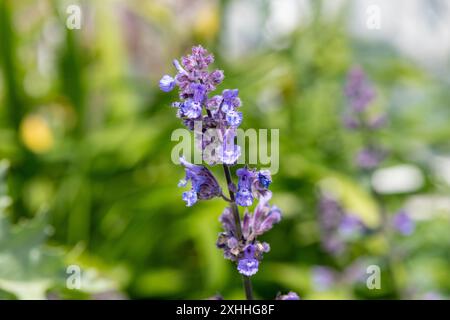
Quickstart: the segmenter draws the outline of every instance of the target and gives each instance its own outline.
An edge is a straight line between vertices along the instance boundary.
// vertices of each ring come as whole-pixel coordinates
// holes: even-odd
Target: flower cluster
[[[345,94],[349,103],[349,107],[343,121],[345,126],[349,129],[359,131],[363,133],[370,133],[380,129],[385,125],[387,119],[385,114],[374,114],[369,109],[376,96],[374,88],[368,79],[364,71],[361,67],[355,67],[350,70],[345,87]],[[366,141],[367,145],[362,148],[357,154],[355,160],[356,164],[361,168],[366,170],[375,168],[382,162],[386,155],[385,151],[378,145],[371,141]]]
[[[241,206],[247,207],[252,205],[254,199],[264,200],[269,201],[272,195],[268,188],[272,181],[270,173],[268,170],[257,171],[244,167],[245,168],[238,169],[236,173],[238,177],[238,183],[236,197],[236,203]]]
[[[272,181],[270,171],[250,169],[246,166],[235,171],[239,181],[236,186],[232,181],[229,167],[235,164],[240,155],[240,147],[235,143],[236,131],[242,122],[243,117],[239,109],[242,105],[238,89],[224,89],[220,95],[208,96],[224,79],[223,71],[219,70],[209,72],[208,67],[215,59],[201,46],[192,47],[192,53],[182,58],[181,63],[175,59],[173,63],[177,72],[175,76],[164,75],[159,82],[161,90],[168,92],[179,86],[179,101],[172,104],[177,110],[177,115],[186,127],[202,137],[200,144],[196,144],[202,151],[202,159],[210,165],[219,163],[223,164],[228,185],[229,199],[224,195],[217,180],[212,173],[206,166],[193,164],[181,156],[180,163],[185,169],[186,177],[180,181],[179,186],[184,188],[190,181],[191,185],[190,190],[183,193],[182,197],[187,206],[192,206],[199,200],[205,200],[217,197],[221,197],[229,202],[219,219],[222,224],[224,231],[220,233],[216,244],[224,253],[224,257],[236,263],[238,272],[247,277],[252,276],[257,272],[264,253],[270,250],[269,244],[260,242],[257,238],[272,228],[274,224],[281,220],[281,211],[275,206],[268,205],[272,195],[268,188]],[[252,206],[255,200],[259,202],[251,214],[246,207],[242,220],[239,214],[238,206],[247,207]],[[291,292],[287,295],[278,297],[282,299],[298,299],[297,294]],[[205,150],[212,151],[209,155],[205,155]],[[211,128],[216,134],[210,134]],[[215,149],[210,148],[214,143]],[[197,124],[201,125],[199,131]]]
[[[270,206],[266,201],[261,201],[251,215],[246,209],[241,225],[242,235],[239,236],[235,220],[233,214],[232,209],[227,206],[220,217],[220,221],[225,231],[220,233],[217,242],[217,247],[223,250],[225,258],[234,261],[238,263],[238,271],[242,274],[249,276],[253,275],[258,271],[259,263],[262,259],[264,253],[269,252],[270,248],[269,244],[257,240],[257,236],[261,235],[272,228],[274,224],[281,220],[281,211],[275,206]]]
[[[236,135],[236,130],[242,122],[242,113],[237,110],[242,104],[238,94],[238,89],[224,89],[221,95],[208,96],[225,78],[222,70],[207,71],[209,66],[215,58],[200,46],[192,47],[192,54],[182,57],[181,63],[177,60],[172,61],[178,73],[173,77],[169,75],[164,75],[159,82],[160,89],[167,92],[178,86],[180,90],[179,96],[180,100],[171,105],[177,109],[177,115],[190,130],[194,130],[196,121],[201,125],[202,135],[209,129],[215,129],[214,134],[204,135],[200,147],[203,152],[212,142],[217,142],[217,147],[213,149],[211,154],[204,155],[204,160],[210,164],[223,163],[230,165],[235,164],[241,153],[240,147],[234,143]]]

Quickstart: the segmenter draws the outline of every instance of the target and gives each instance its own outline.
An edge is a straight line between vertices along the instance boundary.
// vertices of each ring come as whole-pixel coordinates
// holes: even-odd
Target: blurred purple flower
[[[347,82],[345,88],[345,92],[351,107],[356,112],[361,112],[365,110],[375,97],[375,93],[374,89],[365,74],[361,67],[356,66],[351,69],[349,73],[347,78]]]
[[[413,233],[415,229],[415,224],[408,213],[404,210],[400,210],[392,219],[393,227],[399,232],[403,235],[409,235]]]
[[[369,120],[368,127],[373,130],[379,129],[385,125],[387,121],[387,116],[386,114],[382,114],[374,117]]]
[[[357,153],[355,161],[358,166],[363,169],[371,169],[375,168],[382,162],[385,157],[384,151],[383,153],[382,151],[369,147],[361,149],[358,153]]]
[[[353,239],[358,236],[363,232],[364,228],[364,226],[361,220],[356,216],[351,214],[346,214],[342,219],[339,226],[339,234],[345,238],[343,239]]]
[[[291,290],[288,294],[284,295],[278,294],[276,298],[276,300],[300,300],[300,298],[297,293],[296,293],[292,291]]]
[[[319,203],[319,223],[321,234],[321,242],[322,248],[330,254],[337,255],[341,253],[345,250],[347,241],[357,238],[365,229],[365,227],[361,220],[356,216],[345,211],[341,205],[332,195],[322,194]]]
[[[343,120],[344,126],[348,129],[352,129],[352,130],[360,128],[360,124],[361,125],[359,120],[352,116],[346,115],[348,116],[344,116]]]
[[[313,282],[316,287],[318,291],[324,291],[328,289],[335,283],[336,279],[336,274],[331,268],[323,266],[315,266],[312,270],[312,276]]]

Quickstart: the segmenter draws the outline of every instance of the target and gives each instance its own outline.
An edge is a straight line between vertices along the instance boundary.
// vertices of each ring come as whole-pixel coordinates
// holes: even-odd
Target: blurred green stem
[[[3,69],[3,73],[5,89],[5,103],[8,107],[11,123],[17,131],[20,125],[23,109],[23,105],[21,87],[17,78],[16,61],[16,55],[15,36],[12,21],[10,3],[7,1],[0,1],[0,65]]]
[[[231,188],[232,183],[233,184],[229,168],[227,165],[223,164],[224,171],[227,183],[227,185],[231,202],[231,206],[233,213],[234,218],[236,227],[237,236],[239,240],[242,239],[242,232],[239,211],[235,199],[234,193]],[[252,289],[251,281],[248,276],[243,276],[243,283],[247,300],[254,300]]]

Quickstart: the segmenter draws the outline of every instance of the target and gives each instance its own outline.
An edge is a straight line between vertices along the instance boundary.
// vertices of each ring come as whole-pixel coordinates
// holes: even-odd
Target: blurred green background
[[[354,1],[172,1],[158,0],[138,1],[102,0],[92,1],[0,0],[0,160],[0,260],[0,298],[75,298],[86,299],[129,298],[206,298],[219,293],[228,299],[244,298],[240,277],[233,266],[214,245],[220,228],[218,218],[225,204],[219,199],[199,203],[191,208],[185,207],[177,181],[184,176],[183,169],[171,162],[171,132],[182,126],[170,104],[177,94],[164,94],[157,88],[160,75],[172,73],[171,60],[189,52],[191,45],[201,44],[216,56],[214,67],[225,70],[225,80],[219,89],[239,87],[244,113],[242,128],[275,128],[280,130],[280,170],[273,178],[273,202],[283,210],[283,221],[262,238],[272,245],[252,283],[257,298],[273,299],[277,292],[296,291],[303,299],[444,298],[450,297],[450,73],[449,52],[443,44],[449,32],[433,33],[438,44],[423,56],[407,55],[408,47],[397,47],[395,41],[405,44],[408,37],[398,39],[386,14],[382,31],[365,28],[366,11]],[[324,181],[340,192],[342,205],[376,229],[381,220],[366,180],[353,165],[354,153],[361,147],[361,137],[343,128],[341,119],[347,103],[342,91],[348,71],[354,64],[363,66],[377,90],[376,108],[388,114],[389,122],[376,138],[390,151],[385,167],[407,164],[416,168],[423,180],[407,192],[386,193],[380,198],[389,215],[406,206],[417,224],[414,234],[407,236],[374,233],[351,243],[345,253],[336,257],[322,250],[318,218],[319,190]],[[382,268],[382,289],[369,291],[360,276],[348,276],[365,270],[372,263]],[[67,265],[80,265],[84,281],[80,291],[66,288]],[[78,4],[82,10],[81,30],[67,29],[67,5]],[[426,36],[421,20],[407,20],[407,12],[397,20],[408,21],[418,51]],[[336,279],[324,287],[317,275],[318,265],[336,274]],[[398,257],[389,264],[389,276],[385,276],[384,256]],[[434,1],[443,5],[449,13],[448,1]],[[436,20],[448,22],[450,14]]]

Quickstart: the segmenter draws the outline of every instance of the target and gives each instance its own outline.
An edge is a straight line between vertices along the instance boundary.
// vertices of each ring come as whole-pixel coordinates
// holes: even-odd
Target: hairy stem
[[[233,192],[230,187],[232,184],[232,180],[229,168],[226,164],[223,164],[224,171],[227,183],[227,185],[231,202],[231,206],[235,222],[237,235],[238,239],[242,239],[242,232],[239,211],[237,205],[235,201],[235,196]],[[253,295],[251,281],[248,276],[243,276],[243,282],[245,293],[247,300],[254,300]]]

